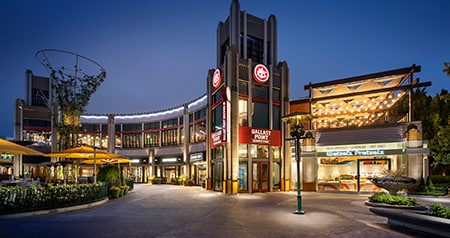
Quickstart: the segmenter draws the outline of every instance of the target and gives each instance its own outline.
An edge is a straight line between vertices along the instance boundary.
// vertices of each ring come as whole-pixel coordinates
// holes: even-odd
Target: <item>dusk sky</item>
[[[92,97],[86,109],[87,113],[129,113],[148,112],[177,106],[194,99],[206,93],[206,78],[208,69],[216,68],[216,31],[218,23],[226,20],[232,0],[142,0],[112,1],[78,0],[15,0],[0,2],[0,104],[2,113],[0,119],[0,137],[5,138],[13,137],[14,103],[17,98],[25,99],[25,70],[30,69],[35,75],[48,77],[48,73],[35,57],[37,51],[45,49],[56,49],[72,52],[94,60],[106,69],[107,78]],[[431,81],[433,85],[425,90],[433,97],[443,89],[450,90],[450,79],[442,71],[444,62],[450,62],[450,0],[384,0],[372,1],[350,0],[340,1],[326,0],[240,0],[241,9],[260,18],[267,18],[272,14],[276,16],[278,23],[278,60],[287,62],[290,69],[290,89],[291,99],[305,98],[309,92],[302,90],[305,84],[327,81],[417,65],[422,66],[422,71],[414,75],[422,82]]]

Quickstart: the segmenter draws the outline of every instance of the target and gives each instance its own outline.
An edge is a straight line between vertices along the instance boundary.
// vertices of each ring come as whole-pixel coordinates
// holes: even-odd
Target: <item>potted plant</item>
[[[149,177],[148,180],[148,184],[151,184],[149,185],[153,184],[153,182],[155,179],[156,178],[154,174],[153,176]]]
[[[120,186],[120,187],[123,193],[123,196],[127,194],[129,190],[129,186],[125,185],[124,185]]]
[[[116,186],[111,186],[109,190],[110,191],[110,195],[112,198],[116,198],[120,197],[121,190],[120,187]]]

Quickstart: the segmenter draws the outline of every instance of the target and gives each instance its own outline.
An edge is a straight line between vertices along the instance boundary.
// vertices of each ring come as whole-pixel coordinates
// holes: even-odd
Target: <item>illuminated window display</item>
[[[380,189],[372,184],[373,183],[369,180],[383,175],[383,171],[390,169],[391,158],[378,158],[356,157],[337,157],[331,158],[323,157],[319,158],[318,175],[319,181],[318,186],[318,190],[345,191],[368,191],[366,192],[380,191]]]

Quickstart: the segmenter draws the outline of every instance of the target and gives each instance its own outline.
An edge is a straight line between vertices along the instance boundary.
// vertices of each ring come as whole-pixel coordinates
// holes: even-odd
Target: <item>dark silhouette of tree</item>
[[[450,77],[450,62],[445,62],[444,65],[445,69],[444,67],[443,71],[446,75]]]

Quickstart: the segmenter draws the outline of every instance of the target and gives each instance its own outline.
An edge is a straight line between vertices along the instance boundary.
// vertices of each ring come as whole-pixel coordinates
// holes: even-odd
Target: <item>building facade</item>
[[[160,178],[162,183],[173,183],[181,177],[185,180],[189,180],[192,184],[203,185],[206,178],[206,160],[205,156],[206,130],[206,95],[180,106],[155,112],[124,115],[81,115],[81,129],[80,133],[81,143],[102,148],[107,148],[109,152],[116,153],[131,159],[131,164],[122,168],[122,173],[129,177],[134,178],[136,182],[148,182],[148,178],[155,177]],[[92,174],[92,167],[85,167],[85,174]]]
[[[349,78],[305,85],[303,89],[289,87],[289,70],[287,62],[277,62],[277,21],[275,15],[262,19],[242,11],[237,0],[233,0],[230,9],[230,15],[217,26],[216,67],[208,70],[206,80],[206,94],[179,106],[154,112],[125,114],[83,114],[80,119],[79,144],[94,146],[130,158],[132,163],[121,165],[122,174],[144,184],[151,178],[156,178],[162,183],[173,183],[181,179],[195,185],[202,185],[207,189],[230,194],[296,190],[298,181],[304,191],[378,191],[370,179],[381,175],[386,170],[403,170],[407,176],[419,179],[428,175],[428,150],[421,136],[422,130],[421,122],[414,120],[412,104],[412,89],[427,86],[431,83],[420,83],[412,77],[420,71],[420,66],[415,66]],[[34,76],[27,70],[27,96],[25,100],[18,99],[16,104],[15,127],[15,139],[20,140],[51,144],[51,111],[49,105],[51,87],[48,78]],[[296,170],[295,147],[288,139],[290,126],[281,119],[293,112],[309,113],[312,120],[303,124],[312,137],[302,140],[300,170]],[[19,176],[29,173],[34,165],[18,157],[14,162]],[[309,90],[309,98],[289,101],[289,90]],[[394,114],[392,109],[402,98],[408,98],[408,113]],[[79,176],[91,176],[94,172],[92,166],[80,165]],[[298,171],[301,173],[301,181],[296,180]]]
[[[328,190],[337,191],[373,192],[381,189],[372,184],[371,179],[381,176],[388,170],[395,171],[401,171],[406,175],[419,180],[428,176],[428,157],[429,151],[422,139],[422,126],[420,121],[414,121],[412,106],[412,92],[413,88],[431,86],[430,82],[420,83],[412,78],[414,74],[420,72],[420,66],[413,65],[410,67],[326,82],[305,85],[304,89],[310,91],[308,99],[290,101],[291,112],[299,111],[311,113],[312,117],[309,127],[314,139],[303,142],[302,179],[303,190],[322,191]],[[408,97],[408,112],[396,113],[393,109],[404,97]]]
[[[220,22],[217,29],[217,67],[209,71],[207,81],[208,109],[208,116],[209,120],[207,126],[208,140],[206,154],[209,169],[207,188],[213,190],[232,194],[240,192],[264,192],[282,189],[284,181],[284,159],[281,117],[288,111],[289,85],[289,76],[287,62],[277,62],[277,22],[275,16],[271,15],[267,20],[258,18],[241,10],[238,1],[233,1],[230,10],[230,14],[224,22]]]

